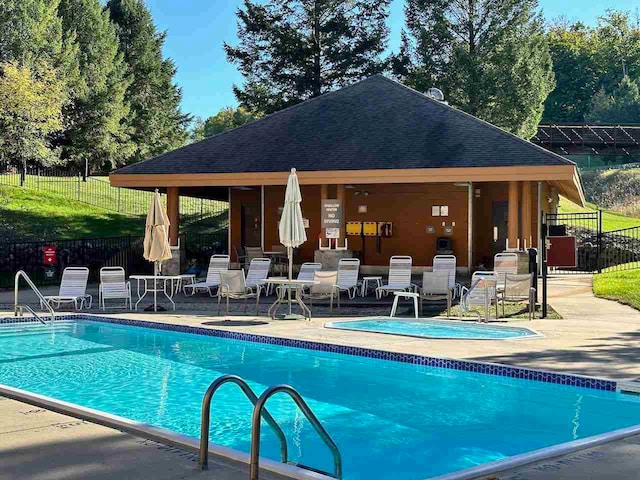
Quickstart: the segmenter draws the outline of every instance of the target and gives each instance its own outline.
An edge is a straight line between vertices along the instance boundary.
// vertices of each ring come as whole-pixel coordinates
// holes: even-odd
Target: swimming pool
[[[341,449],[346,480],[381,479],[417,480],[459,470],[525,452],[637,424],[640,417],[640,398],[615,392],[615,382],[539,372],[511,367],[439,359],[403,354],[186,327],[177,332],[158,328],[174,328],[135,320],[128,324],[105,318],[100,320],[70,319],[53,333],[10,331],[0,335],[0,383],[198,437],[201,398],[211,381],[227,372],[243,376],[259,395],[268,386],[287,382],[299,390]],[[211,442],[247,452],[249,448],[251,405],[233,385],[225,385],[215,397],[212,407]],[[331,455],[287,397],[275,396],[267,407],[286,432],[292,460],[331,471]],[[278,440],[264,427],[262,455],[279,459]]]
[[[490,325],[471,322],[448,320],[413,319],[391,319],[387,317],[377,317],[369,319],[329,322],[324,325],[328,328],[350,330],[428,338],[476,340],[496,340],[541,337],[539,333],[524,327]]]

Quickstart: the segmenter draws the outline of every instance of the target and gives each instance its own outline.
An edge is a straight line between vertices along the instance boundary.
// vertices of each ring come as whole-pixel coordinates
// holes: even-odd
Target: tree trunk
[[[322,88],[321,69],[321,50],[320,27],[320,9],[319,0],[316,0],[314,4],[313,32],[314,50],[314,59],[313,76],[312,95],[315,97],[321,95]]]

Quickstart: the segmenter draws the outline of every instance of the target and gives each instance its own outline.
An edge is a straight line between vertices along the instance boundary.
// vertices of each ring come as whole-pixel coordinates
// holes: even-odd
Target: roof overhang
[[[563,165],[480,167],[409,169],[345,170],[323,171],[297,171],[299,183],[303,185],[344,184],[354,183],[365,184],[424,183],[475,182],[538,181],[545,181],[557,188],[560,194],[580,205],[584,205],[584,196],[576,165],[571,164]],[[206,173],[196,174],[136,174],[114,173],[110,175],[111,186],[128,188],[197,187],[224,187],[274,185],[286,185],[289,171],[277,172]]]

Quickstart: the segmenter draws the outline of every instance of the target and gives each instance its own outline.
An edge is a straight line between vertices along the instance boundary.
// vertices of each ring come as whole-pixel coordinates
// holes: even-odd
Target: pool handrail
[[[51,316],[50,325],[54,325],[55,317],[55,312],[53,308],[41,293],[26,273],[22,270],[18,270],[16,273],[14,283],[14,315],[19,316],[23,316],[23,310],[27,310],[40,322],[45,325],[48,324],[29,306],[19,304],[19,281],[21,276],[40,300],[41,306],[45,306]]]
[[[322,425],[319,420],[296,389],[289,385],[282,384],[273,386],[264,391],[256,403],[253,410],[250,454],[250,480],[259,480],[260,433],[262,412],[265,410],[265,405],[268,399],[274,395],[281,392],[288,394],[302,412],[331,452],[333,456],[334,464],[334,474],[322,473],[333,477],[340,480],[342,479],[342,458],[338,447],[330,435]],[[304,465],[298,465],[300,468],[311,469]]]
[[[210,428],[210,414],[212,397],[221,386],[227,383],[233,383],[237,385],[249,400],[255,408],[258,401],[258,397],[244,379],[238,376],[229,374],[220,377],[211,383],[203,397],[201,419],[200,445],[199,458],[199,465],[202,470],[208,469],[209,426]],[[280,442],[282,463],[288,464],[288,453],[286,437],[283,431],[267,410],[263,410],[262,416],[274,431]]]

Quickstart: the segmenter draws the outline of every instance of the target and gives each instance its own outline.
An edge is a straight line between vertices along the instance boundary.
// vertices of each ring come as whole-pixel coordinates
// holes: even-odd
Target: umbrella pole
[[[291,283],[292,279],[293,253],[293,249],[292,247],[288,247],[288,253],[289,269],[288,274],[289,280]],[[288,289],[288,297],[289,315],[292,315],[292,311],[291,290],[292,286],[293,285],[289,284]]]
[[[157,312],[157,281],[154,277],[153,283],[154,282],[153,288],[154,294],[154,312]],[[154,276],[158,277],[158,262],[154,262]]]

